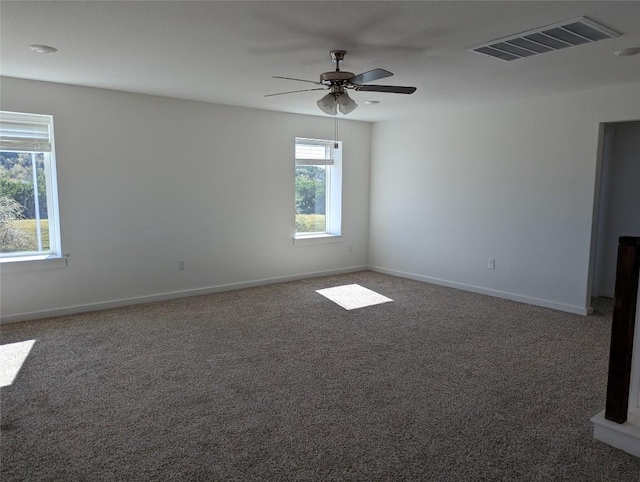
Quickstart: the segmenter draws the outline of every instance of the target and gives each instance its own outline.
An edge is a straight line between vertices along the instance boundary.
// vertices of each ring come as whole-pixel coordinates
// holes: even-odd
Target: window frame
[[[26,113],[6,111],[0,111],[0,152],[30,153],[33,164],[36,155],[43,154],[43,159],[46,194],[49,246],[48,250],[26,251],[19,251],[0,253],[0,262],[3,266],[2,272],[18,269],[34,269],[34,262],[43,267],[57,267],[66,266],[66,258],[63,257],[62,252],[59,211],[54,128],[52,115]],[[38,204],[37,187],[37,180],[34,184],[34,202]],[[19,132],[14,127],[23,123],[30,126]],[[29,129],[35,125],[39,126],[34,129]],[[34,170],[33,175],[37,177]]]
[[[342,141],[297,137],[294,141],[294,147],[300,144],[322,145],[331,147],[331,153],[332,163],[326,163],[325,184],[325,231],[302,233],[297,232],[295,226],[295,202],[294,206],[294,246],[302,246],[341,242],[343,237],[342,228],[342,165],[343,161],[342,156],[343,148]],[[294,185],[295,183],[296,167],[307,164],[299,164],[300,159],[297,160],[294,148]]]

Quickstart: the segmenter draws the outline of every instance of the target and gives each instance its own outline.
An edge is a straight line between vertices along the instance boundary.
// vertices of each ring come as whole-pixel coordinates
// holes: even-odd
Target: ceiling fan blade
[[[270,94],[265,95],[264,97],[268,97],[282,95],[294,93],[305,92],[310,91],[325,90],[327,89],[323,87],[321,88],[317,88],[307,89],[292,91],[278,93]]]
[[[358,85],[356,88],[357,91],[382,92],[391,93],[408,94],[412,94],[417,90],[416,87],[393,86],[381,85]]]
[[[318,85],[324,85],[319,82],[301,79],[292,78],[277,76],[273,76],[273,78],[280,79],[297,81],[311,83]]]
[[[393,76],[393,73],[383,69],[378,68],[354,76],[347,80],[352,84],[356,84],[357,85],[369,82],[388,77]]]

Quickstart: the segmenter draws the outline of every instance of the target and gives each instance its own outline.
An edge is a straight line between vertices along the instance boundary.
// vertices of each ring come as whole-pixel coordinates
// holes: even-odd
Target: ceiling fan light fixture
[[[333,93],[329,93],[321,98],[317,103],[318,108],[325,113],[329,115],[337,115],[337,103],[335,95]]]
[[[346,92],[343,92],[338,95],[337,99],[338,107],[340,111],[344,116],[348,114],[357,108],[357,104],[354,100],[350,98]]]

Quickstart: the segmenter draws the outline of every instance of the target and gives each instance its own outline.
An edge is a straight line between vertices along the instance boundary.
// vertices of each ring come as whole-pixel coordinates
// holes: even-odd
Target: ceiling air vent
[[[467,49],[471,51],[503,60],[510,61],[588,43],[594,42],[608,38],[619,37],[619,33],[613,30],[585,17],[579,18],[536,29],[484,43]]]

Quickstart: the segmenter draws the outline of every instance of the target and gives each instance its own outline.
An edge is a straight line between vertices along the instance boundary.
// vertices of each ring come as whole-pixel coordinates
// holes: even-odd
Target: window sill
[[[42,256],[35,256],[8,258],[0,258],[0,270],[3,274],[6,273],[32,271],[52,269],[63,268],[67,266],[67,256],[56,256],[44,255]]]
[[[319,234],[318,235],[296,236],[293,240],[294,246],[297,247],[310,246],[317,245],[343,242],[343,235]]]

